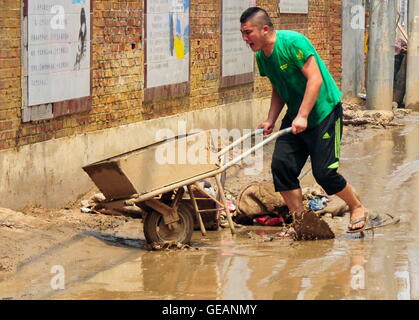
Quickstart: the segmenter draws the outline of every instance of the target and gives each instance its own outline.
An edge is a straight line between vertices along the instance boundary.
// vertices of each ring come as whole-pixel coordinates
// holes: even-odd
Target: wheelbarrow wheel
[[[147,213],[144,219],[144,234],[148,243],[161,243],[170,241],[183,243],[186,244],[190,242],[192,235],[194,226],[192,213],[189,208],[181,204],[178,209],[179,221],[166,225],[162,216],[159,212],[152,210]]]

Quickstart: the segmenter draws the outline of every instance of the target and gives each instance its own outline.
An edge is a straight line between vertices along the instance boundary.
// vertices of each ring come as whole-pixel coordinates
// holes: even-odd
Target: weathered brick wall
[[[330,0],[330,6],[328,18],[329,28],[328,41],[329,39],[329,69],[336,81],[339,86],[341,85],[342,77],[342,0]]]
[[[142,1],[134,0],[103,0],[101,1],[92,1],[93,7],[93,37],[93,45],[92,66],[93,70],[92,91],[92,101],[93,107],[92,111],[82,117],[75,117],[83,130],[91,131],[143,120],[145,112],[142,107],[143,69],[143,53],[141,45],[143,26],[143,14]]]
[[[144,68],[142,40],[143,32],[143,0],[92,0],[92,111],[64,116],[59,118],[26,123],[21,123],[21,78],[20,23],[21,9],[19,0],[0,0],[0,102],[0,149],[17,148],[24,145],[67,136],[94,131],[173,114],[256,98],[269,97],[271,89],[268,80],[260,78],[256,70],[255,83],[220,89],[221,41],[220,34],[221,2],[212,0],[190,1],[190,45],[191,49],[190,78],[190,94],[187,96],[143,103],[144,79]],[[339,84],[341,75],[341,0],[310,0],[309,15],[279,14],[276,0],[258,0],[257,5],[266,8],[271,15],[277,28],[296,30],[308,35]]]
[[[20,75],[21,71],[20,60],[20,1],[0,0],[0,93],[0,150],[9,148],[14,146],[14,139],[16,135],[16,130],[19,126],[20,122],[20,102],[21,92]]]

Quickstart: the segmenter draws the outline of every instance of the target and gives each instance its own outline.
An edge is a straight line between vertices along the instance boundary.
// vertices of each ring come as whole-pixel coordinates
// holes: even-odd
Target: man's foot
[[[364,206],[362,206],[355,209],[351,212],[350,221],[349,223],[347,232],[351,233],[356,232],[360,232],[364,230],[366,226],[367,220],[367,211]]]

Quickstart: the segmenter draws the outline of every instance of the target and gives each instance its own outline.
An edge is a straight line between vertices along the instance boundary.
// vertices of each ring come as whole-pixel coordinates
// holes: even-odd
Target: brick
[[[144,49],[142,38],[144,34],[143,0],[110,0],[92,1],[92,83],[91,94],[92,110],[86,112],[30,123],[21,123],[21,105],[22,91],[21,86],[20,1],[12,0],[0,0],[1,7],[0,14],[0,150],[32,143],[103,129],[174,114],[248,99],[269,97],[271,88],[268,79],[259,77],[257,70],[254,83],[220,89],[221,53],[221,29],[220,24],[221,12],[221,1],[205,0],[190,2],[190,92],[187,97],[172,98],[144,103]],[[341,0],[309,0],[309,15],[279,14],[276,0],[258,0],[257,5],[268,10],[277,29],[290,29],[298,31],[308,36],[339,84],[341,76]]]

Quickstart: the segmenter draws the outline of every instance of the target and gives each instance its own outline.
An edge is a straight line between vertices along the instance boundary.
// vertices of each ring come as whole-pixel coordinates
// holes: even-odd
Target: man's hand
[[[276,125],[272,122],[268,120],[267,120],[258,125],[258,129],[263,129],[264,131],[264,136],[272,133],[275,126]]]
[[[292,133],[294,134],[298,134],[306,130],[307,128],[308,122],[306,117],[296,115],[298,116],[293,120],[292,125]]]

